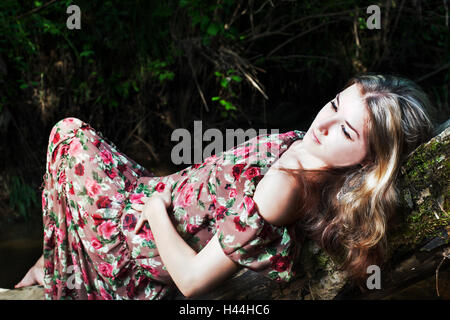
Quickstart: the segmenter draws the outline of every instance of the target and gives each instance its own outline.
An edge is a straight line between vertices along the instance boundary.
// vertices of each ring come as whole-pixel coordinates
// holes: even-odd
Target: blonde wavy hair
[[[325,170],[285,170],[295,175],[301,183],[303,192],[299,199],[299,208],[302,212],[302,216],[297,225],[303,235],[313,239],[327,252],[338,259],[340,269],[347,271],[350,278],[359,282],[367,278],[367,267],[372,264],[383,265],[387,247],[386,236],[390,219],[394,216],[398,201],[398,191],[395,184],[403,161],[421,144],[432,138],[434,128],[427,111],[433,108],[430,100],[421,88],[410,80],[398,76],[366,74],[357,76],[349,80],[344,89],[354,84],[358,87],[369,114],[366,133],[369,148],[364,167],[359,165],[343,168],[332,168]]]

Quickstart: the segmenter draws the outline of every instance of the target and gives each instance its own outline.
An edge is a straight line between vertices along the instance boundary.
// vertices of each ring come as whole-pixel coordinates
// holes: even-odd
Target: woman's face
[[[302,143],[302,149],[307,154],[304,161],[309,162],[308,167],[343,167],[361,164],[367,153],[367,142],[365,138],[366,122],[369,118],[367,110],[363,103],[358,87],[354,84],[338,94],[335,98],[324,106],[317,115],[304,137]]]

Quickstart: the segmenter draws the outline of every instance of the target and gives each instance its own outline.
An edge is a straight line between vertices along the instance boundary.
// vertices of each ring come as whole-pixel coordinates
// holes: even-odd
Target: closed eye
[[[342,129],[342,130],[349,140],[351,140],[351,138],[347,131],[345,129],[343,125],[341,125]]]
[[[334,102],[335,101],[331,101],[331,105],[333,109],[337,112],[337,108]]]
[[[346,131],[344,126],[342,124],[341,126],[342,130],[344,134],[347,138],[347,139],[352,140],[350,134]],[[331,105],[333,109],[334,109],[336,113],[337,112],[337,108],[338,109],[335,103],[333,102],[335,101],[331,101]]]

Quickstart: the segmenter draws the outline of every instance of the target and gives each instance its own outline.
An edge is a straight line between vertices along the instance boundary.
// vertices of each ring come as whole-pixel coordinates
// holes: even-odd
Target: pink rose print
[[[284,138],[292,138],[296,136],[295,132],[294,131],[290,131],[282,134],[279,135],[282,136]]]
[[[82,151],[82,146],[80,142],[79,138],[75,137],[70,144],[70,146],[68,151],[69,155],[74,156],[75,156]]]
[[[223,206],[221,206],[216,209],[216,213],[215,218],[218,220],[220,220],[224,218],[225,216],[226,211],[227,213],[227,208]]]
[[[99,225],[97,230],[102,237],[106,239],[110,239],[117,231],[116,225],[112,222],[108,220],[109,221],[105,221]]]
[[[204,185],[204,183],[201,183],[200,187],[199,188],[196,200],[198,201],[201,195],[202,190]]]
[[[283,272],[284,271],[288,268],[289,264],[289,257],[287,256],[282,256],[279,254],[275,255],[270,258],[271,268],[279,272]]]
[[[133,188],[133,184],[129,181],[131,180],[126,180],[125,185],[125,191],[130,192],[131,192]]]
[[[249,167],[244,173],[244,174],[248,180],[250,180],[256,176],[258,176],[260,173],[260,168],[258,167]]]
[[[121,193],[117,192],[114,197],[116,201],[121,202],[125,199],[125,196]]]
[[[138,234],[144,239],[147,241],[154,241],[154,238],[151,230],[148,226],[148,223],[145,223],[141,230]]]
[[[197,230],[201,227],[198,225],[190,224],[188,223],[186,227],[188,233],[193,234],[197,232]]]
[[[185,207],[190,205],[193,199],[194,195],[194,189],[192,184],[186,184],[182,189],[182,190],[177,200],[177,205]]]
[[[85,186],[89,196],[91,197],[95,197],[101,190],[101,188],[99,184],[94,180],[90,178],[86,178]]]
[[[126,171],[126,167],[127,168],[125,164],[121,164],[117,166],[117,168],[122,174]]]
[[[124,218],[123,225],[123,229],[129,231],[135,230],[134,229],[136,225],[137,221],[136,217],[132,214],[127,214]]]
[[[76,165],[75,168],[75,174],[79,176],[83,176],[84,174],[84,166],[80,163]]]
[[[113,162],[112,154],[107,150],[105,149],[100,152],[100,156],[105,164],[108,164]]]
[[[115,169],[113,168],[110,170],[104,170],[106,174],[110,179],[115,179],[113,178],[117,177],[117,173]]]
[[[142,265],[143,268],[150,272],[153,276],[157,277],[159,275],[159,271],[155,268],[151,266],[147,265]]]
[[[100,288],[100,293],[101,297],[105,300],[112,300],[112,296],[106,292],[104,288]]]
[[[144,202],[140,199],[145,195],[142,193],[138,194],[131,194],[129,198],[131,203],[144,204]]]
[[[113,266],[107,263],[101,263],[99,266],[99,270],[101,274],[102,274],[106,277],[112,277]]]
[[[92,247],[97,250],[101,248],[102,248],[102,244],[101,243],[97,238],[93,237],[92,236],[91,243]]]
[[[62,122],[64,123],[68,123],[69,124],[73,123],[74,119],[75,118],[68,117],[70,118],[64,118]]]
[[[214,206],[218,205],[217,204],[217,200],[215,195],[211,195],[211,199]]]
[[[95,139],[95,141],[93,143],[95,147],[99,148],[100,144],[101,146],[101,141],[99,139]]]
[[[239,216],[235,216],[233,220],[235,224],[236,229],[241,232],[245,231],[246,229],[246,225],[242,222],[241,221]]]
[[[67,154],[69,149],[69,145],[67,144],[63,144],[63,145],[59,147],[60,157],[65,155]]]
[[[60,139],[60,136],[58,131],[54,136],[52,142],[54,143],[52,144],[56,144]]]
[[[65,236],[65,234],[63,230],[59,228],[55,227],[55,230],[57,238],[57,244],[60,245],[63,243]]]
[[[233,166],[232,171],[233,176],[235,180],[239,180],[240,177],[242,173],[243,169],[245,165],[246,164],[237,164]]]
[[[165,187],[165,184],[163,182],[159,182],[155,187],[155,189],[157,192],[161,192],[164,191]]]
[[[68,225],[70,224],[73,218],[72,219],[72,214],[70,209],[68,205],[66,205],[66,220]]]
[[[98,209],[106,208],[110,208],[111,206],[112,201],[110,200],[108,196],[100,196],[96,203]]]
[[[181,192],[184,188],[184,187],[186,184],[188,180],[189,179],[184,179],[183,181],[179,186],[177,190],[177,192]]]
[[[250,196],[245,196],[244,199],[244,204],[246,209],[248,213],[252,213],[255,208],[255,204],[253,198],[249,197]]]
[[[252,144],[251,146],[242,147],[237,149],[234,151],[234,155],[239,156],[243,156],[244,158],[248,158],[250,152],[251,153],[254,149],[255,148]]]
[[[61,185],[65,183],[66,183],[66,176],[65,171],[62,171],[60,174],[58,181],[58,184]]]
[[[46,199],[44,193],[42,193],[41,196],[42,204],[42,208],[45,208],[46,206]]]
[[[229,197],[231,198],[235,198],[237,194],[237,192],[235,188],[231,189],[230,188]]]
[[[186,189],[184,194],[183,205],[185,206],[189,206],[191,204],[194,193],[194,190],[192,185],[189,185]]]

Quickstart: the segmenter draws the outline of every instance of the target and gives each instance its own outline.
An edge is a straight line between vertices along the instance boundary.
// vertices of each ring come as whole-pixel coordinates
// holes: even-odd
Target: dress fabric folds
[[[172,205],[168,211],[170,218],[179,234],[196,252],[200,251],[217,232],[220,244],[225,254],[242,267],[258,272],[275,281],[289,282],[295,274],[292,267],[300,248],[296,241],[295,226],[274,226],[265,221],[259,213],[253,198],[256,186],[270,167],[295,140],[302,139],[305,133],[297,130],[279,134],[260,135],[218,155],[209,156],[204,161],[167,176],[158,177],[120,151],[116,146],[88,124],[79,119],[68,117],[57,122],[51,130],[47,153],[47,163],[42,185],[42,201],[44,232],[44,277],[45,299],[138,299],[147,300],[168,298],[175,286],[160,257],[149,224],[145,224],[138,234],[132,233],[140,213],[131,208],[132,203],[139,203],[141,198],[163,190],[169,183],[172,187]]]

